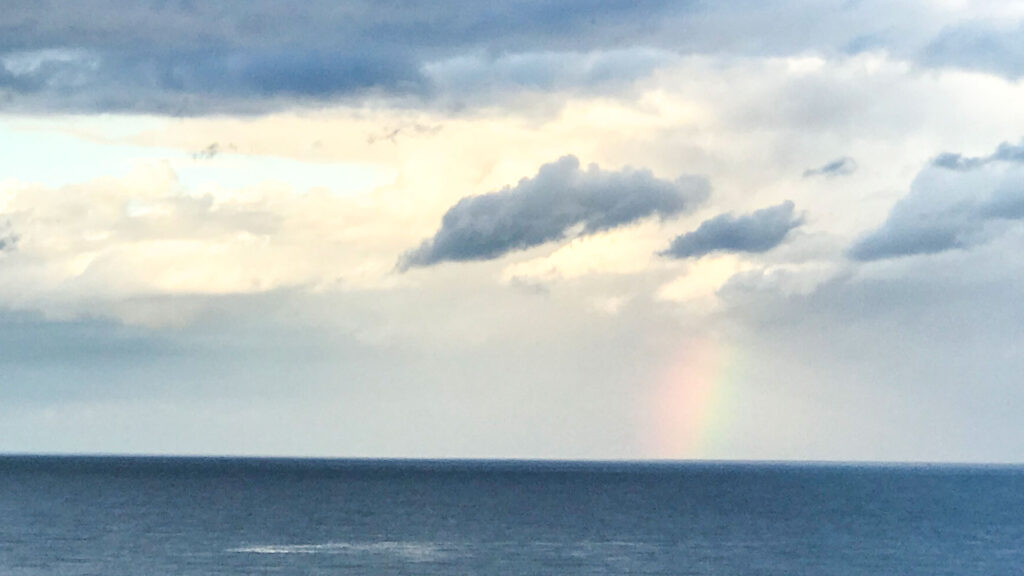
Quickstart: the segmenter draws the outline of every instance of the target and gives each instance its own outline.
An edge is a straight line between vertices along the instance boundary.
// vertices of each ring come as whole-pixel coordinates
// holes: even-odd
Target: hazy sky
[[[1024,461],[1024,2],[987,0],[681,2],[608,0],[227,2],[88,0],[73,3],[7,0],[0,15],[0,451],[400,457],[644,458]]]

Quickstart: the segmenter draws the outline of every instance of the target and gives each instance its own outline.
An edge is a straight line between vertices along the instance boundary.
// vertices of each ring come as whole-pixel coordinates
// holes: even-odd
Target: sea
[[[1004,466],[886,465],[687,462],[636,463],[521,461],[418,461],[0,456],[0,576],[138,575],[654,575],[1024,575],[1024,468]]]

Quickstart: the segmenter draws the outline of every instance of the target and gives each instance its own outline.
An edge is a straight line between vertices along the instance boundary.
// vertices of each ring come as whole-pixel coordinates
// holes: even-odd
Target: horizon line
[[[929,460],[754,459],[654,458],[564,458],[542,457],[441,457],[395,456],[376,457],[370,456],[338,456],[226,454],[82,452],[12,452],[0,451],[0,459],[26,458],[53,459],[87,459],[158,460],[262,461],[340,463],[451,464],[517,464],[554,465],[729,465],[870,467],[955,467],[968,468],[991,467],[1024,467],[1024,462],[1003,461]]]

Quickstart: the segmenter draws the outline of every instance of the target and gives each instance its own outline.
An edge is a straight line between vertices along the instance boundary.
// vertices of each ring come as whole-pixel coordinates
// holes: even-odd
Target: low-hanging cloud
[[[882,226],[860,238],[847,252],[853,260],[868,261],[927,254],[934,254],[956,249],[966,249],[986,242],[1000,233],[1007,223],[1024,219],[1024,189],[1020,184],[1024,179],[1024,146],[1004,143],[990,156],[972,157],[949,153],[940,154],[915,179],[908,194],[896,203]]]
[[[676,237],[667,250],[663,251],[659,255],[680,259],[700,257],[715,252],[736,252],[759,253],[768,251],[782,243],[790,231],[803,224],[803,218],[795,213],[794,202],[786,201],[781,204],[758,210],[746,215],[737,217],[730,214],[722,214],[703,222],[696,230]]]
[[[605,171],[593,164],[582,170],[575,156],[565,156],[540,168],[536,176],[522,179],[515,186],[482,195],[463,198],[444,214],[441,227],[434,236],[400,257],[398,269],[432,265],[445,261],[492,260],[512,251],[521,250],[564,238],[579,226],[579,235],[589,235],[626,225],[651,216],[666,218],[691,210],[708,198],[710,187],[705,177],[683,176],[673,181],[656,178],[649,170],[626,168],[619,171]]]
[[[829,162],[824,165],[817,168],[805,170],[803,174],[804,179],[817,176],[831,177],[844,176],[849,175],[856,171],[858,166],[855,160],[849,157],[842,157]]]

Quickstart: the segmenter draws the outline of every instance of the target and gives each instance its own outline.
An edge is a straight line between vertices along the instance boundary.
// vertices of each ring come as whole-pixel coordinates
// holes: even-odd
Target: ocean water
[[[982,467],[725,464],[706,463],[634,464],[503,462],[355,461],[40,457],[0,457],[0,575],[334,575],[548,575],[660,574],[667,575],[1024,575],[1024,468]]]

